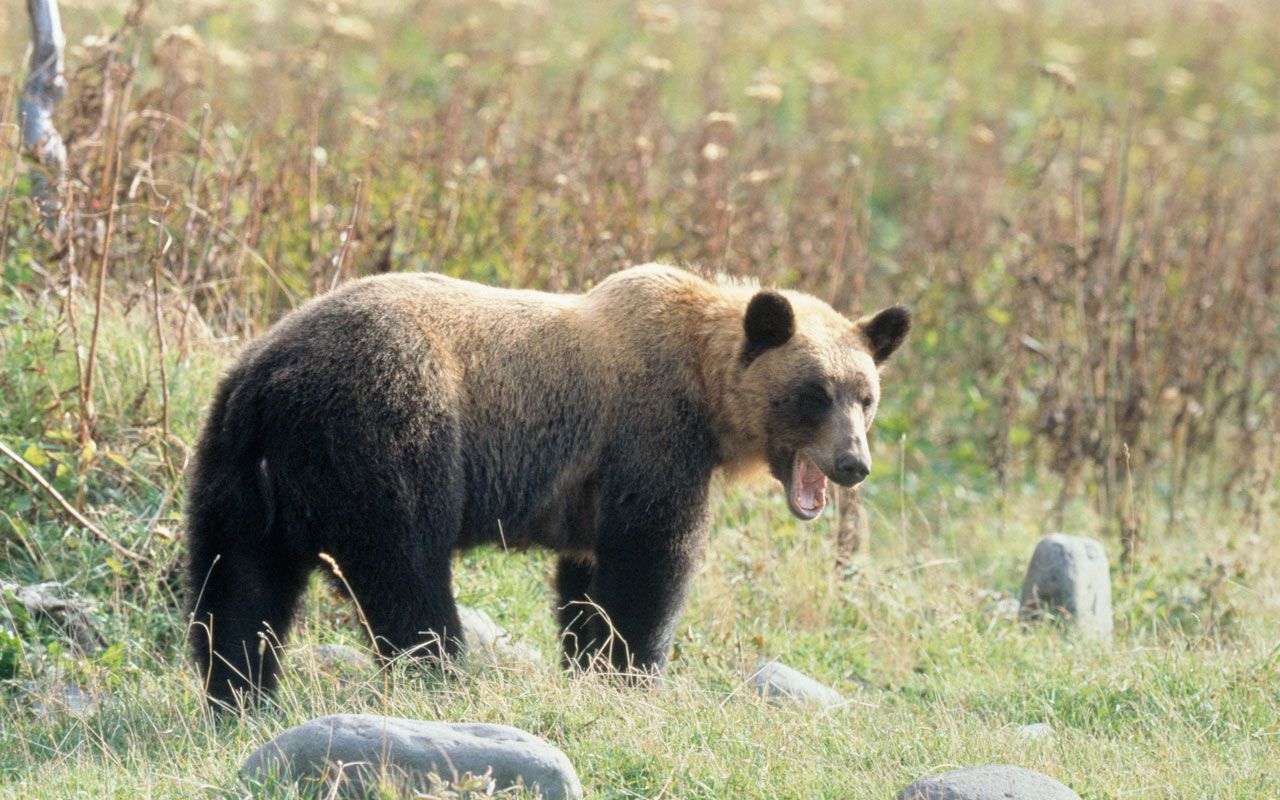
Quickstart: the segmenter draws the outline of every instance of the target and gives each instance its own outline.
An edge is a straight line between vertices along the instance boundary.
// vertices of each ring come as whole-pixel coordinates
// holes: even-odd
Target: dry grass
[[[917,307],[923,330],[904,369],[908,402],[889,428],[929,444],[922,457],[992,473],[1002,488],[1046,467],[1060,478],[1059,514],[1073,498],[1088,497],[1127,541],[1177,528],[1189,492],[1244,513],[1256,534],[1274,491],[1280,434],[1276,405],[1280,243],[1273,187],[1280,181],[1272,52],[1280,43],[1280,24],[1268,3],[1212,4],[1187,1],[1117,12],[1095,3],[875,3],[856,9],[834,5],[422,3],[409,12],[390,6],[236,4],[145,8],[118,24],[117,11],[70,9],[72,89],[62,122],[71,155],[70,238],[51,248],[30,238],[28,208],[7,209],[6,279],[26,286],[61,285],[141,303],[160,294],[163,315],[182,319],[171,347],[185,355],[192,323],[247,337],[300,300],[353,275],[390,269],[432,269],[505,284],[575,290],[626,264],[662,258],[803,287],[850,311],[896,298]],[[93,358],[81,376],[83,405],[92,406]],[[0,175],[10,185],[16,158],[11,152]],[[76,333],[93,350],[89,320]],[[79,438],[93,438],[91,407]]]

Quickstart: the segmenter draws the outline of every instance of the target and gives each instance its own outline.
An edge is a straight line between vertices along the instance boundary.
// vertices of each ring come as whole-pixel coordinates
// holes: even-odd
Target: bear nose
[[[870,467],[864,459],[851,453],[846,453],[837,457],[835,464],[836,475],[832,476],[839,484],[846,486],[853,486],[864,480],[869,473]]]

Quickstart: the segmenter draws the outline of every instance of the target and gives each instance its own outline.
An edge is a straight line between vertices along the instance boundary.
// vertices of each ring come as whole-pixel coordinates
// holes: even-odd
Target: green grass
[[[181,546],[160,539],[150,549],[160,566],[139,572],[51,518],[45,499],[1,489],[5,580],[59,579],[98,605],[94,616],[113,646],[95,659],[78,659],[51,627],[0,611],[0,626],[14,627],[23,644],[17,676],[0,685],[0,795],[18,797],[132,797],[237,796],[237,766],[258,744],[289,725],[326,713],[367,711],[414,718],[505,723],[545,736],[568,754],[592,797],[762,798],[777,797],[885,798],[924,772],[990,762],[1017,764],[1054,775],[1088,798],[1254,798],[1280,795],[1280,656],[1274,631],[1277,594],[1274,541],[1236,540],[1229,528],[1203,528],[1199,540],[1155,542],[1132,573],[1116,575],[1117,638],[1110,647],[1077,641],[1049,629],[1026,630],[996,612],[998,593],[1016,592],[1047,505],[1032,486],[1007,500],[1003,516],[985,494],[920,489],[906,494],[907,475],[892,473],[892,446],[881,444],[881,471],[873,477],[871,556],[842,573],[835,569],[831,517],[806,526],[793,521],[773,488],[719,491],[710,551],[681,624],[669,681],[658,691],[628,691],[597,677],[573,678],[556,669],[474,662],[449,677],[400,671],[333,679],[301,664],[290,670],[274,710],[217,724],[202,714],[197,682],[181,651],[181,618],[167,573]],[[82,475],[72,466],[63,489],[72,497],[79,482],[89,486],[110,531],[135,546],[167,494],[162,459],[145,455],[156,401],[124,402],[142,393],[153,356],[145,313],[114,309],[103,339],[102,385],[112,427],[101,436],[109,453],[139,443],[124,465],[98,455]],[[555,660],[547,555],[482,551],[461,558],[456,593]],[[4,312],[27,323],[5,326],[2,353],[10,364],[29,352],[46,370],[13,370],[4,382],[6,441],[44,441],[32,419],[48,420],[46,386],[64,379],[72,356],[59,346],[57,305],[14,298]],[[745,677],[763,658],[777,658],[841,690],[849,703],[830,711],[771,704],[745,690]],[[172,400],[174,428],[190,435],[226,350],[202,339]],[[331,641],[362,642],[351,609],[316,585],[291,645]],[[36,716],[31,697],[67,682],[103,695],[97,710],[87,715]],[[1058,734],[1047,742],[1023,742],[1016,726],[1049,721]],[[1066,526],[1074,533],[1093,534],[1098,521],[1078,507]]]

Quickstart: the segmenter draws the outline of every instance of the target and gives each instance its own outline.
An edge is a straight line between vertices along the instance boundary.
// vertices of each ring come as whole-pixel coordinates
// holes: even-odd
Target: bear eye
[[[861,402],[862,407],[864,411],[869,410],[873,403],[873,398],[868,396],[864,398]]]
[[[815,382],[811,382],[803,385],[797,393],[797,401],[800,408],[809,415],[819,415],[826,411],[832,404],[832,397],[823,386]]]

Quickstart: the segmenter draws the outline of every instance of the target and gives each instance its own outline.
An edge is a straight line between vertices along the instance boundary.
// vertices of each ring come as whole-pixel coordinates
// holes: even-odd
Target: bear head
[[[784,485],[791,513],[804,521],[815,519],[825,507],[828,479],[846,487],[856,485],[868,475],[872,463],[866,435],[875,417],[880,398],[879,369],[904,341],[912,322],[909,311],[895,305],[853,322],[815,298],[797,293],[760,290],[752,296],[743,315],[737,397],[753,406],[749,421],[771,474]]]

